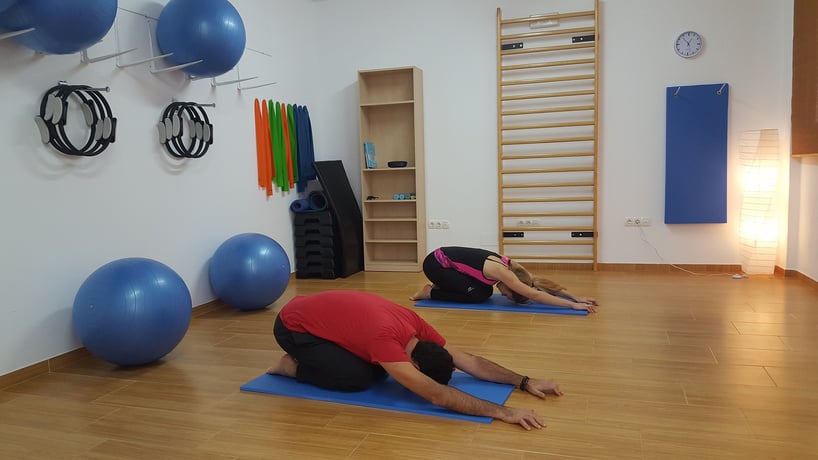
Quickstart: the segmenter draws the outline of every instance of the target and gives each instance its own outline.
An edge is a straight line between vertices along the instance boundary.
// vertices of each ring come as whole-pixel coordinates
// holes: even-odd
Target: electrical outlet
[[[629,227],[633,226],[634,227],[643,227],[650,226],[651,222],[650,218],[646,217],[626,217],[624,225]]]
[[[427,227],[430,229],[449,229],[450,225],[448,220],[434,219],[430,219],[428,222]]]
[[[439,228],[445,229],[449,229],[450,227],[449,221],[447,220],[441,220],[440,223],[441,223],[441,227]]]

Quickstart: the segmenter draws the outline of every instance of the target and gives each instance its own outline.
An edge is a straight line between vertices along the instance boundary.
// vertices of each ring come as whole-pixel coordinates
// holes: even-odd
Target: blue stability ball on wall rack
[[[209,264],[208,271],[210,285],[218,297],[227,304],[240,310],[259,310],[267,307],[278,299],[286,290],[291,273],[289,258],[283,248],[273,239],[259,233],[245,233],[231,237],[220,245],[215,252]]]
[[[163,9],[159,17],[156,32],[158,46],[163,54],[174,53],[167,59],[174,64],[179,65],[201,60],[199,63],[180,70],[195,77],[214,77],[230,71],[239,61],[244,52],[246,41],[246,34],[243,22],[236,8],[228,0],[171,0]]]
[[[111,262],[97,269],[84,281],[75,297],[72,314],[74,329],[83,344],[93,355],[115,364],[129,366],[146,364],[156,361],[174,349],[183,338],[189,326],[192,314],[192,302],[189,290],[181,277],[169,267],[157,261],[144,258],[126,258]]]
[[[17,43],[39,52],[50,54],[71,54],[89,48],[106,36],[113,24],[116,16],[118,5],[116,0],[20,0],[9,2],[5,0],[0,0],[0,11],[5,4],[8,8],[0,14],[0,29],[7,31],[17,31],[32,28],[35,30],[13,37]]]

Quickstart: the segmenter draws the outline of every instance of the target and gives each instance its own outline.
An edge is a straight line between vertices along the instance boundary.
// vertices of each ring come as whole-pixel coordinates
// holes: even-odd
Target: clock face
[[[674,44],[675,51],[680,56],[684,58],[689,58],[697,55],[702,50],[703,42],[701,35],[693,31],[686,31],[679,35]]]

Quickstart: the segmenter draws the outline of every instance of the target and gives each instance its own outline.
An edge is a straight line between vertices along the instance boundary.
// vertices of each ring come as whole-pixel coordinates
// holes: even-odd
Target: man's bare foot
[[[268,369],[265,373],[270,374],[281,375],[294,378],[296,377],[296,372],[298,364],[289,354],[285,354],[279,361],[277,365]]]
[[[415,301],[429,299],[431,298],[432,285],[426,284],[421,290],[417,292],[411,297],[410,296],[410,300]]]

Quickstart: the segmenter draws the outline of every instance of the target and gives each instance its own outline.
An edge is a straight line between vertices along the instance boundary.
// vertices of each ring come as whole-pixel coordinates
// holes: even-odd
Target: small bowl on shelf
[[[386,165],[390,168],[402,168],[407,166],[408,162],[406,161],[389,161]]]

